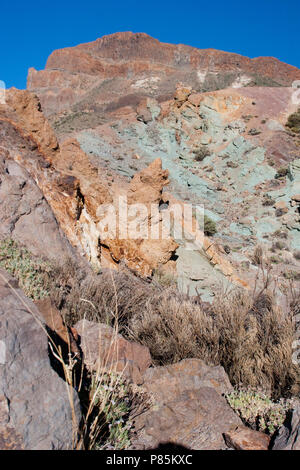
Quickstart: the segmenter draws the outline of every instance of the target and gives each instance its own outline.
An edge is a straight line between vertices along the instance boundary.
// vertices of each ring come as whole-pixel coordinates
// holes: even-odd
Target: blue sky
[[[5,81],[7,87],[26,88],[27,69],[32,66],[38,69],[44,68],[48,56],[54,49],[66,47],[93,40],[106,34],[122,31],[145,32],[164,42],[186,44],[201,48],[214,48],[239,53],[248,57],[273,56],[287,63],[300,67],[300,0],[253,0],[249,1],[223,0],[191,0],[177,1],[161,0],[141,1],[125,0],[99,1],[83,0],[43,2],[42,1],[19,1],[1,2],[0,11],[1,22],[0,33],[1,44],[0,53],[0,80]]]

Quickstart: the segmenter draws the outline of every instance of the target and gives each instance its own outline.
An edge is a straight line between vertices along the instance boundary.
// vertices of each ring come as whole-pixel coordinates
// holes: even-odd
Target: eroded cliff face
[[[162,168],[162,159],[154,159],[129,180],[118,172],[104,166],[101,160],[97,162],[82,150],[79,142],[74,138],[67,138],[59,145],[52,129],[42,112],[37,97],[28,92],[11,89],[7,95],[7,104],[2,106],[0,120],[2,135],[2,150],[5,154],[6,161],[13,161],[32,178],[52,210],[59,225],[72,245],[81,251],[95,268],[110,267],[117,268],[122,259],[130,268],[144,276],[150,276],[156,268],[160,267],[176,275],[181,262],[185,259],[186,252],[175,254],[180,244],[170,235],[156,239],[149,236],[122,236],[118,231],[115,237],[105,233],[98,228],[103,216],[101,208],[112,207],[115,215],[120,216],[120,196],[128,203],[129,207],[135,204],[142,204],[147,210],[139,223],[161,235],[163,219],[174,203],[181,202],[163,190],[169,183],[168,177],[169,171]],[[214,283],[221,273],[231,281],[246,284],[240,281],[230,263],[222,255],[218,247],[214,247],[209,238],[205,237],[202,245],[195,245],[194,251],[206,266],[205,272],[210,274],[210,282]],[[186,242],[180,241],[181,249],[186,250]],[[199,240],[203,241],[203,233],[199,231]],[[126,230],[129,230],[130,222],[128,220]],[[179,217],[176,223],[183,223]]]
[[[204,238],[203,247],[214,252],[209,263],[206,254],[196,246],[187,245],[185,240],[176,240],[179,244],[175,258],[179,285],[184,291],[199,292],[209,300],[217,286],[224,278],[220,273],[225,274],[230,280],[235,276],[254,284],[259,268],[253,264],[253,254],[257,245],[261,245],[267,252],[266,259],[280,277],[287,271],[297,280],[299,268],[296,252],[300,247],[299,230],[299,208],[295,198],[299,192],[298,174],[299,136],[290,132],[285,126],[288,116],[298,108],[294,101],[295,87],[259,87],[235,88],[198,94],[190,87],[179,85],[173,99],[160,103],[152,98],[144,98],[134,110],[128,108],[116,111],[109,116],[110,122],[88,129],[74,128],[71,133],[96,166],[104,165],[110,172],[131,180],[136,172],[141,171],[157,157],[161,159],[163,168],[168,169],[169,184],[161,196],[165,203],[175,200],[202,207],[206,215],[216,223],[217,233],[212,237]],[[69,131],[60,134],[61,141],[70,136]],[[215,263],[217,270],[210,267],[219,256],[221,260]],[[279,177],[283,167],[287,176]]]

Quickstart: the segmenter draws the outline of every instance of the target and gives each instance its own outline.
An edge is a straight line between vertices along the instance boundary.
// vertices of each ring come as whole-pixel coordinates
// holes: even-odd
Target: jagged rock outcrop
[[[48,338],[46,333],[45,324],[37,308],[23,293],[17,286],[16,282],[4,271],[0,269],[0,449],[24,449],[37,450],[72,449],[77,436],[77,427],[81,418],[81,412],[77,392],[70,387],[68,392],[67,385],[51,367],[48,348]]]
[[[150,196],[149,202],[158,203],[158,197],[166,181],[166,174],[161,169],[161,163],[157,162],[149,168],[150,178],[145,175],[145,180],[139,183],[137,178],[131,185],[117,181],[112,189],[104,176],[100,175],[97,167],[93,166],[76,141],[69,140],[59,147],[52,130],[42,113],[36,98],[27,92],[13,90],[8,93],[8,105],[1,108],[0,124],[4,135],[11,134],[15,139],[6,139],[3,151],[7,157],[20,165],[36,182],[50,206],[62,229],[73,246],[80,248],[94,266],[101,265],[101,257],[106,258],[108,266],[125,259],[130,267],[146,275],[151,274],[152,270],[159,263],[167,262],[176,248],[176,244],[171,240],[156,241],[149,247],[144,247],[140,240],[105,240],[105,247],[101,247],[99,235],[97,228],[97,210],[101,205],[115,202],[118,206],[118,196],[122,190],[125,195],[130,191],[129,199],[138,203],[139,197],[143,198],[143,192],[153,193],[153,201]],[[19,139],[19,147],[16,147],[16,139]],[[149,257],[149,249],[154,252]],[[19,111],[24,108],[24,115]]]

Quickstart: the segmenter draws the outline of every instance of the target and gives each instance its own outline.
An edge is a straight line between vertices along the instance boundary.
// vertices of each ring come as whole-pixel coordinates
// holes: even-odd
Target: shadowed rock
[[[17,287],[14,292],[9,285],[14,281],[5,271],[0,270],[0,417],[0,448],[27,449],[35,450],[71,449],[74,444],[81,415],[77,394],[73,389],[69,389],[74,405],[71,407],[66,383],[61,379],[51,367],[48,352],[48,340],[45,330],[45,325],[39,312],[35,305]]]

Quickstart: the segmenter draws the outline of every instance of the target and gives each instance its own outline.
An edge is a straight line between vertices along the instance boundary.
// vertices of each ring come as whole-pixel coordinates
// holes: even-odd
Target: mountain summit
[[[37,71],[33,68],[29,69],[27,89],[37,92],[45,112],[48,116],[76,105],[76,109],[89,109],[100,112],[121,107],[127,104],[137,104],[142,96],[152,97],[162,101],[172,97],[179,81],[199,92],[209,91],[231,87],[235,88],[247,86],[290,86],[294,80],[300,80],[300,70],[271,57],[248,58],[241,55],[212,49],[198,49],[191,46],[162,43],[144,33],[121,32],[99,38],[95,41],[73,47],[56,50],[49,56],[45,70]]]

